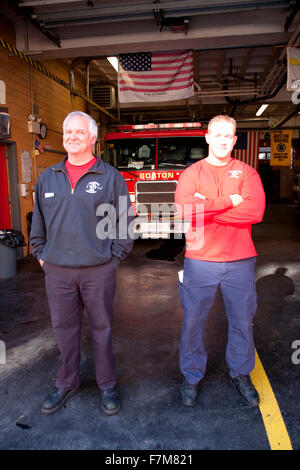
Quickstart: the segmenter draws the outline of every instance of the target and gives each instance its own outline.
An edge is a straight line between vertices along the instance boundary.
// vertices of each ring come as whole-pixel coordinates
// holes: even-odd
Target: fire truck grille
[[[176,209],[174,200],[174,196],[177,184],[177,181],[156,181],[154,182],[140,181],[136,183],[136,211],[138,215],[145,215],[150,214],[155,215],[173,215],[176,213]]]

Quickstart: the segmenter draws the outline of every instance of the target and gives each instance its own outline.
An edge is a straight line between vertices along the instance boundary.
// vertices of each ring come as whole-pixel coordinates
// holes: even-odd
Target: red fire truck
[[[123,175],[127,184],[131,200],[136,216],[134,230],[136,237],[147,238],[169,238],[171,234],[184,234],[188,228],[188,224],[182,221],[177,214],[174,202],[174,195],[180,174],[189,165],[207,156],[207,145],[205,139],[206,130],[201,129],[201,123],[187,123],[132,125],[118,126],[116,132],[108,133],[105,137],[104,161],[117,168]]]

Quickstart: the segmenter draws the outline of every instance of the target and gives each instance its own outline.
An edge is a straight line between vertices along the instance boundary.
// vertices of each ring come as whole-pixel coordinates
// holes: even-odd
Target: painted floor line
[[[255,368],[251,374],[251,378],[254,385],[260,396],[260,404],[259,406],[262,417],[269,442],[271,450],[293,450],[291,442],[275,396],[269,381],[259,357],[256,350],[255,353]]]

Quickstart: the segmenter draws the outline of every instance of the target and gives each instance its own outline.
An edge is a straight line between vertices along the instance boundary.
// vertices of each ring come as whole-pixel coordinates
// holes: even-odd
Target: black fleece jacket
[[[111,260],[116,264],[127,257],[133,246],[133,240],[128,231],[128,225],[134,219],[128,190],[123,176],[113,167],[107,164],[97,157],[97,162],[78,181],[72,190],[65,165],[66,157],[59,163],[46,169],[39,178],[36,185],[34,210],[30,236],[30,242],[33,246],[33,255],[50,263],[61,266],[76,267],[92,266],[110,262]]]

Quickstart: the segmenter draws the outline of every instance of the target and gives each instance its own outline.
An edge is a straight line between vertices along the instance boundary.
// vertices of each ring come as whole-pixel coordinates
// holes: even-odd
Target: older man
[[[75,110],[67,116],[63,124],[63,145],[68,155],[59,163],[45,170],[37,181],[30,241],[34,248],[33,253],[38,259],[45,273],[46,289],[54,335],[61,357],[62,363],[56,378],[56,387],[44,401],[41,411],[45,414],[52,414],[60,408],[73,391],[79,387],[81,317],[84,307],[91,327],[93,345],[96,380],[102,395],[102,408],[105,414],[111,415],[117,413],[120,407],[112,345],[111,331],[113,316],[113,300],[115,291],[116,269],[121,260],[125,259],[132,247],[133,242],[128,233],[128,225],[131,219],[130,211],[131,205],[125,180],[118,171],[93,154],[93,149],[97,136],[97,124],[89,115]]]
[[[226,359],[232,381],[244,398],[252,405],[259,404],[259,397],[249,377],[255,363],[255,353],[252,330],[252,323],[256,310],[255,271],[256,252],[251,236],[251,225],[262,220],[265,207],[265,196],[260,178],[255,169],[230,157],[237,139],[235,119],[222,115],[213,118],[209,123],[206,138],[209,148],[208,156],[194,164],[184,171],[179,180],[175,198],[178,209],[182,216],[191,221],[191,227],[187,235],[187,245],[184,264],[183,278],[179,283],[180,296],[184,314],[180,348],[180,366],[185,379],[181,388],[183,403],[187,406],[193,406],[196,401],[198,384],[205,374],[207,356],[203,343],[205,323],[211,306],[215,298],[218,286],[220,286],[228,320],[228,340],[226,352]]]

